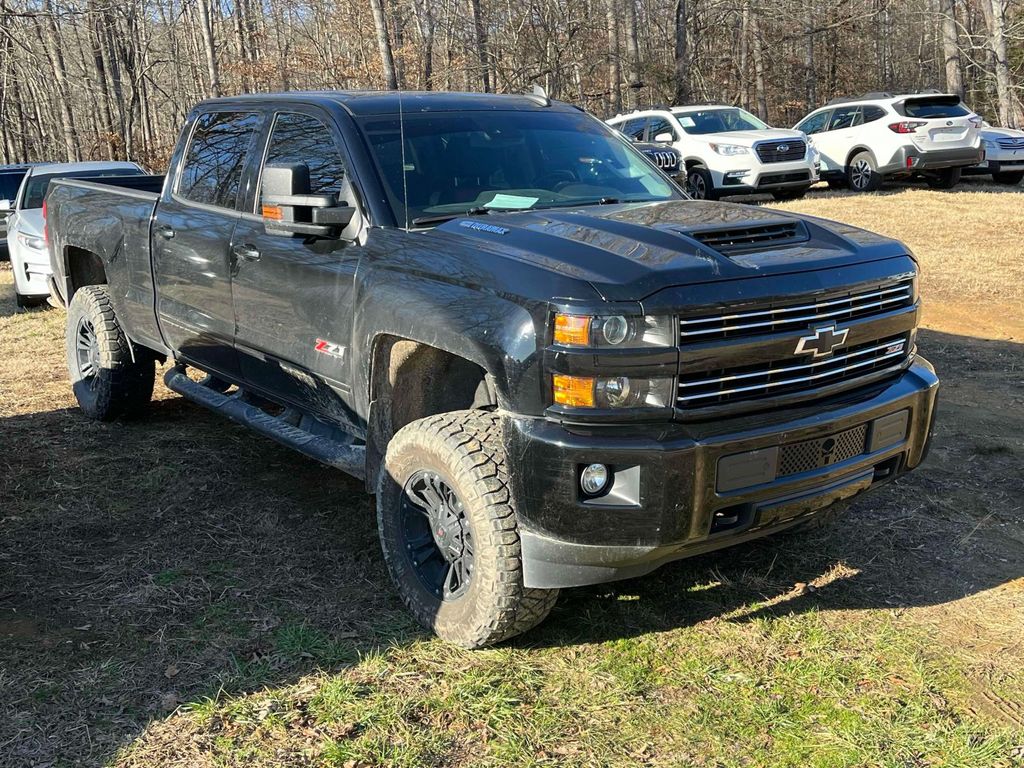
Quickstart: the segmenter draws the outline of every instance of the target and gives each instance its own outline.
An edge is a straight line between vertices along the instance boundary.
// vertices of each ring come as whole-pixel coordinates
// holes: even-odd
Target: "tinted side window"
[[[669,133],[673,135],[673,139],[675,139],[675,132],[667,119],[662,117],[652,117],[649,122],[647,131],[648,141],[654,141],[656,136],[663,133]]]
[[[261,119],[256,113],[206,113],[198,119],[184,162],[183,168],[178,182],[177,193],[188,200],[228,208],[235,208],[246,160]]]
[[[796,130],[800,130],[809,135],[822,132],[827,124],[832,111],[824,111],[811,116],[796,126]]]
[[[13,201],[17,194],[19,188],[26,173],[24,171],[9,173],[0,173],[0,199],[10,200]]]
[[[303,163],[308,166],[312,194],[339,193],[345,174],[345,168],[336,144],[327,126],[315,117],[296,113],[281,113],[276,116],[264,164],[286,164]]]
[[[863,108],[864,123],[869,123],[885,117],[886,111],[880,107],[874,106],[867,106]]]
[[[840,107],[835,109],[828,126],[827,130],[831,131],[849,128],[860,124],[861,118],[861,110],[860,106],[852,106],[850,107]]]
[[[649,118],[644,118],[635,118],[627,121],[620,126],[621,131],[628,137],[635,141],[643,141],[645,128]]]

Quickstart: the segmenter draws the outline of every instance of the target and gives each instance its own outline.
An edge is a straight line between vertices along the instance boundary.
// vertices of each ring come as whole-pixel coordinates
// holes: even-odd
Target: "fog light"
[[[595,463],[587,466],[581,473],[580,484],[583,491],[589,495],[594,495],[601,492],[607,484],[609,475],[608,469],[604,464]]]

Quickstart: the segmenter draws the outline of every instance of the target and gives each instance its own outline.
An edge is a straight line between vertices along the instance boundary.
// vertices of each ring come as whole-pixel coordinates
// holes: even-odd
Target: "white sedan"
[[[51,179],[71,177],[80,178],[139,175],[146,172],[135,163],[103,161],[37,165],[30,168],[23,179],[13,204],[7,227],[7,240],[13,272],[16,301],[19,307],[35,306],[44,303],[49,295],[49,280],[51,270],[44,229],[43,201]]]

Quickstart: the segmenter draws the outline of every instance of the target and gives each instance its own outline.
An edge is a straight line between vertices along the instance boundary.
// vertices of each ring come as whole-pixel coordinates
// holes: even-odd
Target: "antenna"
[[[404,122],[404,116],[402,96],[402,90],[400,84],[397,90],[399,111],[399,119],[402,175],[403,195],[403,202],[405,225],[405,229],[408,230],[410,225],[409,216],[406,155],[405,145]]]
[[[534,83],[530,91],[524,94],[525,95],[539,105],[545,107],[551,106],[550,98],[548,97],[544,88],[538,84]]]

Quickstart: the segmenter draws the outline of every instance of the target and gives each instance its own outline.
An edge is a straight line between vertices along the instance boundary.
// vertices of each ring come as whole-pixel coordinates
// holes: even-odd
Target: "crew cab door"
[[[363,246],[343,239],[268,234],[262,214],[261,191],[257,183],[232,238],[233,290],[237,349],[244,379],[253,387],[311,412],[344,423],[351,419],[349,409],[353,283]],[[342,139],[331,117],[315,108],[299,106],[276,112],[263,153],[260,173],[265,165],[303,163],[308,166],[312,194],[335,193],[355,206]]]
[[[157,314],[166,343],[186,360],[207,371],[238,379],[240,372],[234,345],[235,320],[231,292],[230,237],[240,217],[239,202],[244,199],[262,116],[254,111],[219,111],[200,114],[193,123],[189,140],[179,161],[175,178],[169,182],[157,207],[151,236],[153,261],[157,288]]]

